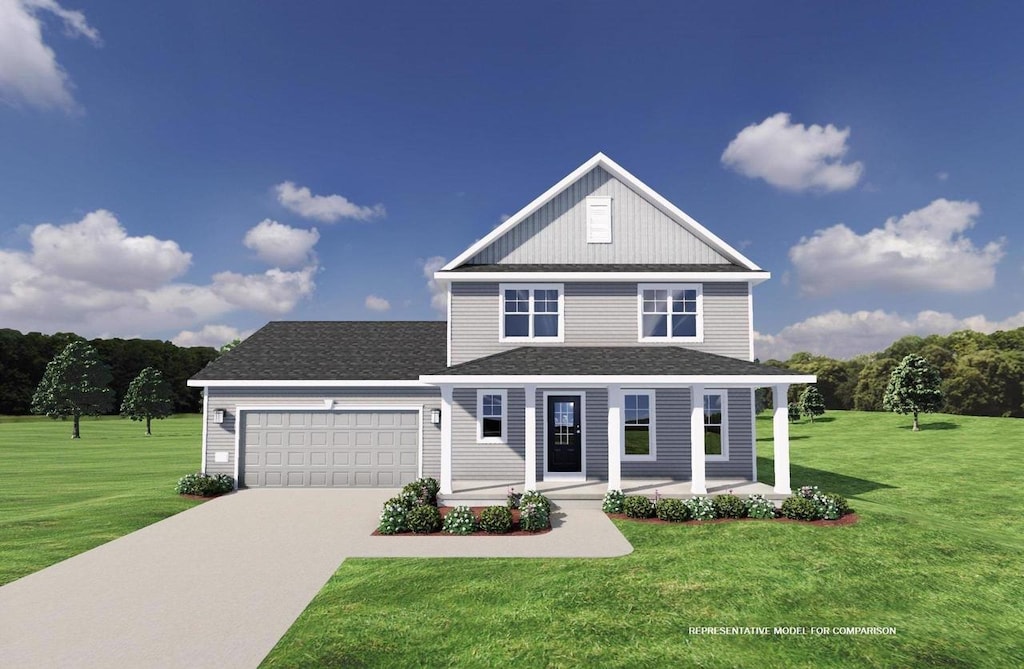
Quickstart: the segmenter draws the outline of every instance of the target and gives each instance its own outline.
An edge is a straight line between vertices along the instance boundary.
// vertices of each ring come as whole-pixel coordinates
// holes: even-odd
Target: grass
[[[1020,452],[1024,441],[1024,420],[926,415],[921,433],[911,433],[907,417],[832,411],[815,422],[792,426],[793,485],[812,484],[847,495],[862,519],[856,525],[834,528],[762,522],[680,527],[618,522],[636,551],[627,557],[605,560],[347,559],[264,662],[265,667],[320,666],[489,666],[892,667],[1002,667],[1023,665],[1024,591]],[[896,635],[691,635],[690,626],[896,627]],[[759,441],[761,480],[772,481],[771,437]],[[759,434],[770,435],[770,418],[759,417]]]
[[[153,423],[153,435],[146,438],[144,424],[114,417],[82,418],[81,440],[70,440],[71,424],[42,417],[0,417],[0,469],[3,473],[0,488],[0,586],[198,504],[180,497],[172,490],[178,477],[199,467],[201,423],[198,415],[180,415]]]

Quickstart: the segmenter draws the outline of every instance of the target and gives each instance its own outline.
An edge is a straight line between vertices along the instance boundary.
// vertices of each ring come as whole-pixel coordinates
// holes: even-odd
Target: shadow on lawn
[[[802,485],[816,485],[824,492],[832,492],[851,497],[876,490],[883,489],[893,489],[897,487],[883,483],[844,475],[833,472],[807,467],[791,463],[791,483],[794,490]],[[774,483],[773,461],[766,458],[758,457],[758,480],[768,483]]]
[[[921,431],[934,430],[949,430],[960,429],[961,426],[952,422],[944,421],[928,422],[924,420],[919,421],[919,426]],[[911,422],[911,424],[900,426],[900,429],[908,431],[912,430],[913,427]]]

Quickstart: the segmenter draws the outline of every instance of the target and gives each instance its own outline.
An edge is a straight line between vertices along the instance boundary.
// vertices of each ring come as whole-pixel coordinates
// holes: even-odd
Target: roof
[[[579,272],[745,272],[754,272],[758,271],[731,263],[703,264],[587,264],[579,263],[577,264],[465,264],[450,270],[456,272],[560,272],[564,273]]]
[[[295,381],[337,380],[416,381],[421,374],[445,367],[447,327],[444,321],[384,321],[366,322],[344,321],[279,321],[269,323],[227,353],[213,361],[191,379],[199,386],[205,381],[240,380]]]

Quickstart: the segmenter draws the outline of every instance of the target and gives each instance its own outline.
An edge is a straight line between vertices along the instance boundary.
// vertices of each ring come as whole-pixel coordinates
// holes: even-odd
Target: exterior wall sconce
[[[441,409],[436,408],[431,410],[431,423],[435,425],[440,425],[441,421]]]
[[[212,422],[215,424],[223,424],[225,415],[225,410],[221,409],[215,409],[213,412],[213,418]]]

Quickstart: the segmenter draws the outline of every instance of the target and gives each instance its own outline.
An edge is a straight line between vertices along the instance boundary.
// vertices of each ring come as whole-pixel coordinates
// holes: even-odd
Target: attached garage
[[[420,469],[420,411],[399,409],[303,410],[281,410],[253,409],[240,412],[238,455],[242,482],[246,487],[399,487],[418,478]]]

